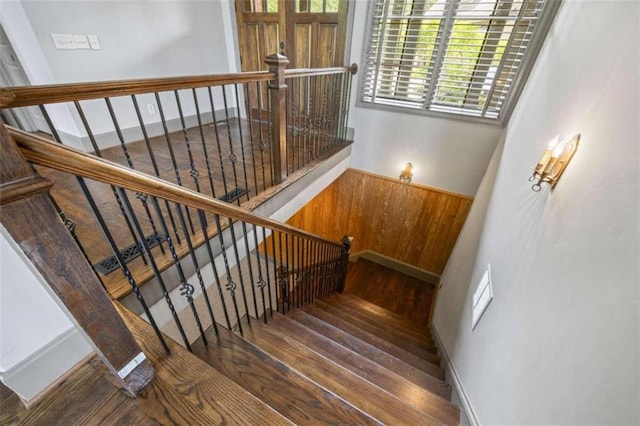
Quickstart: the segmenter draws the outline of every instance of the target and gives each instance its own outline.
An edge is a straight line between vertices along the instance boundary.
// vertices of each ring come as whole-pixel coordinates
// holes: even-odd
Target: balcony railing
[[[0,89],[0,108],[31,108],[43,118],[39,137],[87,151],[97,156],[228,203],[254,205],[278,189],[280,184],[302,172],[350,143],[347,128],[351,75],[358,71],[356,66],[338,68],[286,70],[287,59],[279,54],[265,58],[270,71],[218,75],[6,88]],[[197,273],[204,258],[219,255],[231,240],[235,242],[254,230],[254,236],[269,233],[229,220],[219,220],[187,205],[178,208],[163,198],[153,198],[143,191],[128,193],[116,185],[79,179],[72,174],[36,166],[41,175],[54,182],[52,201],[111,296],[119,299],[133,292],[131,278],[140,286],[151,280],[161,281],[165,270],[173,268],[173,275]],[[240,253],[235,250],[230,255],[239,264]],[[180,270],[182,264],[190,257],[191,265]],[[64,121],[65,114],[71,114],[71,123]],[[247,278],[255,273],[247,269]]]
[[[46,125],[34,132],[0,126],[0,216],[2,224],[84,330],[122,387],[135,395],[153,378],[153,370],[107,296],[136,303],[137,310],[152,326],[167,351],[166,334],[188,347],[198,338],[206,344],[205,329],[224,327],[242,332],[245,323],[268,320],[275,309],[283,313],[343,288],[351,239],[334,242],[256,214],[241,206],[252,197],[269,192],[348,144],[347,117],[351,78],[357,67],[310,70],[285,70],[287,59],[278,55],[267,58],[269,72],[0,89],[0,114],[15,108],[36,108]],[[71,113],[72,121],[64,121],[65,113]],[[75,119],[82,132],[73,131]]]

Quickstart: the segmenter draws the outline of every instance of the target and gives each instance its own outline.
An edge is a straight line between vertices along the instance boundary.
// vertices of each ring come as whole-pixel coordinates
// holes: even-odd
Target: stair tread
[[[137,341],[154,366],[156,377],[152,382],[136,399],[138,407],[154,420],[161,424],[253,424],[260,423],[286,425],[291,423],[266,404],[170,339],[166,338],[172,354],[167,355],[149,324],[139,317],[116,303],[117,308]]]
[[[274,316],[274,321],[269,325],[289,337],[298,341],[319,354],[351,371],[388,392],[400,397],[404,401],[411,404],[425,413],[448,411],[455,416],[459,409],[445,398],[450,398],[450,393],[441,393],[445,386],[431,390],[423,388],[405,379],[393,371],[388,369],[361,355],[346,348],[324,336],[283,315],[279,314]]]
[[[343,294],[334,294],[321,300],[330,305],[344,309],[352,315],[369,323],[374,325],[380,329],[402,336],[408,341],[416,346],[421,347],[433,353],[437,353],[436,347],[429,333],[415,331],[409,328],[410,324],[417,328],[417,324],[413,323],[409,320],[402,322],[392,317],[380,315],[365,309],[360,301],[365,301],[354,296],[347,296]],[[425,331],[428,328],[424,327]]]
[[[340,345],[352,351],[357,353],[391,371],[409,381],[425,389],[427,389],[449,399],[451,392],[451,387],[440,379],[433,376],[378,348],[348,333],[301,310],[294,310],[287,314],[287,318],[293,320]]]
[[[420,370],[437,378],[444,379],[444,373],[440,367],[416,356],[411,353],[352,324],[328,312],[310,305],[303,307],[303,311],[377,348],[403,361]]]
[[[205,347],[200,341],[193,345],[194,352],[226,376],[281,414],[297,424],[332,423],[376,424],[375,420],[335,395],[322,388],[290,368],[279,360],[252,345],[244,339],[221,327],[217,336],[212,332],[208,333],[209,344]],[[260,424],[269,424],[263,420]]]
[[[440,359],[435,348],[428,349],[422,344],[413,339],[403,334],[397,329],[386,327],[381,327],[368,321],[368,320],[352,312],[348,307],[332,305],[322,300],[315,300],[314,306],[352,323],[352,324],[393,344],[423,359],[435,364],[440,364]]]
[[[347,304],[358,309],[362,312],[367,314],[374,318],[385,320],[401,325],[407,330],[409,330],[418,335],[422,336],[432,342],[433,340],[430,328],[422,325],[404,316],[391,311],[383,307],[368,301],[354,294],[345,291],[341,294],[337,294],[342,303]]]
[[[245,338],[289,365],[296,370],[325,388],[347,400],[355,406],[368,413],[377,419],[387,424],[405,424],[418,425],[453,424],[458,422],[458,417],[445,410],[435,413],[427,414],[404,402],[395,396],[312,350],[297,340],[281,333],[267,325],[256,323],[250,329],[245,331]]]

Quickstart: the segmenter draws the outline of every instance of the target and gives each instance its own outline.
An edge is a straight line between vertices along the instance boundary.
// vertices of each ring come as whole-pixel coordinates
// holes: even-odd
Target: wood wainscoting
[[[395,179],[355,169],[348,169],[334,182],[289,219],[287,223],[332,240],[338,240],[344,235],[354,236],[352,254],[368,250],[393,258],[438,275],[442,273],[471,206],[472,197],[415,184],[403,184]]]

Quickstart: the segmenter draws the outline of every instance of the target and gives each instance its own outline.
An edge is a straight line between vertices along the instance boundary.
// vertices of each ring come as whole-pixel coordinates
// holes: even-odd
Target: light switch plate
[[[493,293],[491,281],[490,265],[487,265],[487,268],[480,281],[474,293],[473,298],[472,323],[472,330],[474,329],[493,298]]]
[[[90,49],[90,45],[85,35],[65,34],[51,34],[54,44],[58,50],[69,50],[86,49]]]
[[[97,35],[88,35],[87,38],[90,46],[92,50],[101,50],[101,47]]]

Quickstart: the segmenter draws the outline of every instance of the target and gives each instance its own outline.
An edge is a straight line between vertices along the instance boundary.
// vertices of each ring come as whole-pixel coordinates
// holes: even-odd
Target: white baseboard
[[[27,407],[34,404],[42,395],[48,389],[54,384],[65,377],[65,373],[84,360],[93,352],[93,348],[76,328],[71,328],[64,333],[5,372],[0,373],[0,380],[20,397]]]
[[[454,387],[458,395],[464,411],[469,421],[472,426],[480,426],[480,423],[471,403],[468,396],[465,391],[459,376],[454,366],[451,361],[451,359],[445,348],[435,325],[432,325],[432,336],[434,337],[442,359],[444,369],[446,370],[446,374],[450,379],[451,383]]]
[[[89,136],[77,136],[58,130],[58,133],[64,144],[83,151],[93,153],[94,149]],[[118,134],[114,130],[109,132],[96,134],[93,135],[99,149],[106,149],[121,144]],[[122,128],[121,133],[125,143],[143,140],[143,134],[139,126],[127,128]],[[225,118],[237,118],[238,112],[236,107],[230,107],[226,110],[216,110],[215,115],[218,125],[221,126],[226,125]],[[149,138],[151,138],[164,135],[164,128],[162,122],[155,122],[145,123],[145,129]],[[166,118],[166,124],[168,132],[171,133],[182,131],[182,124],[180,118]],[[199,125],[198,117],[195,115],[184,116],[186,128],[193,128]],[[213,114],[209,111],[201,113],[200,122],[205,126],[213,124]]]

